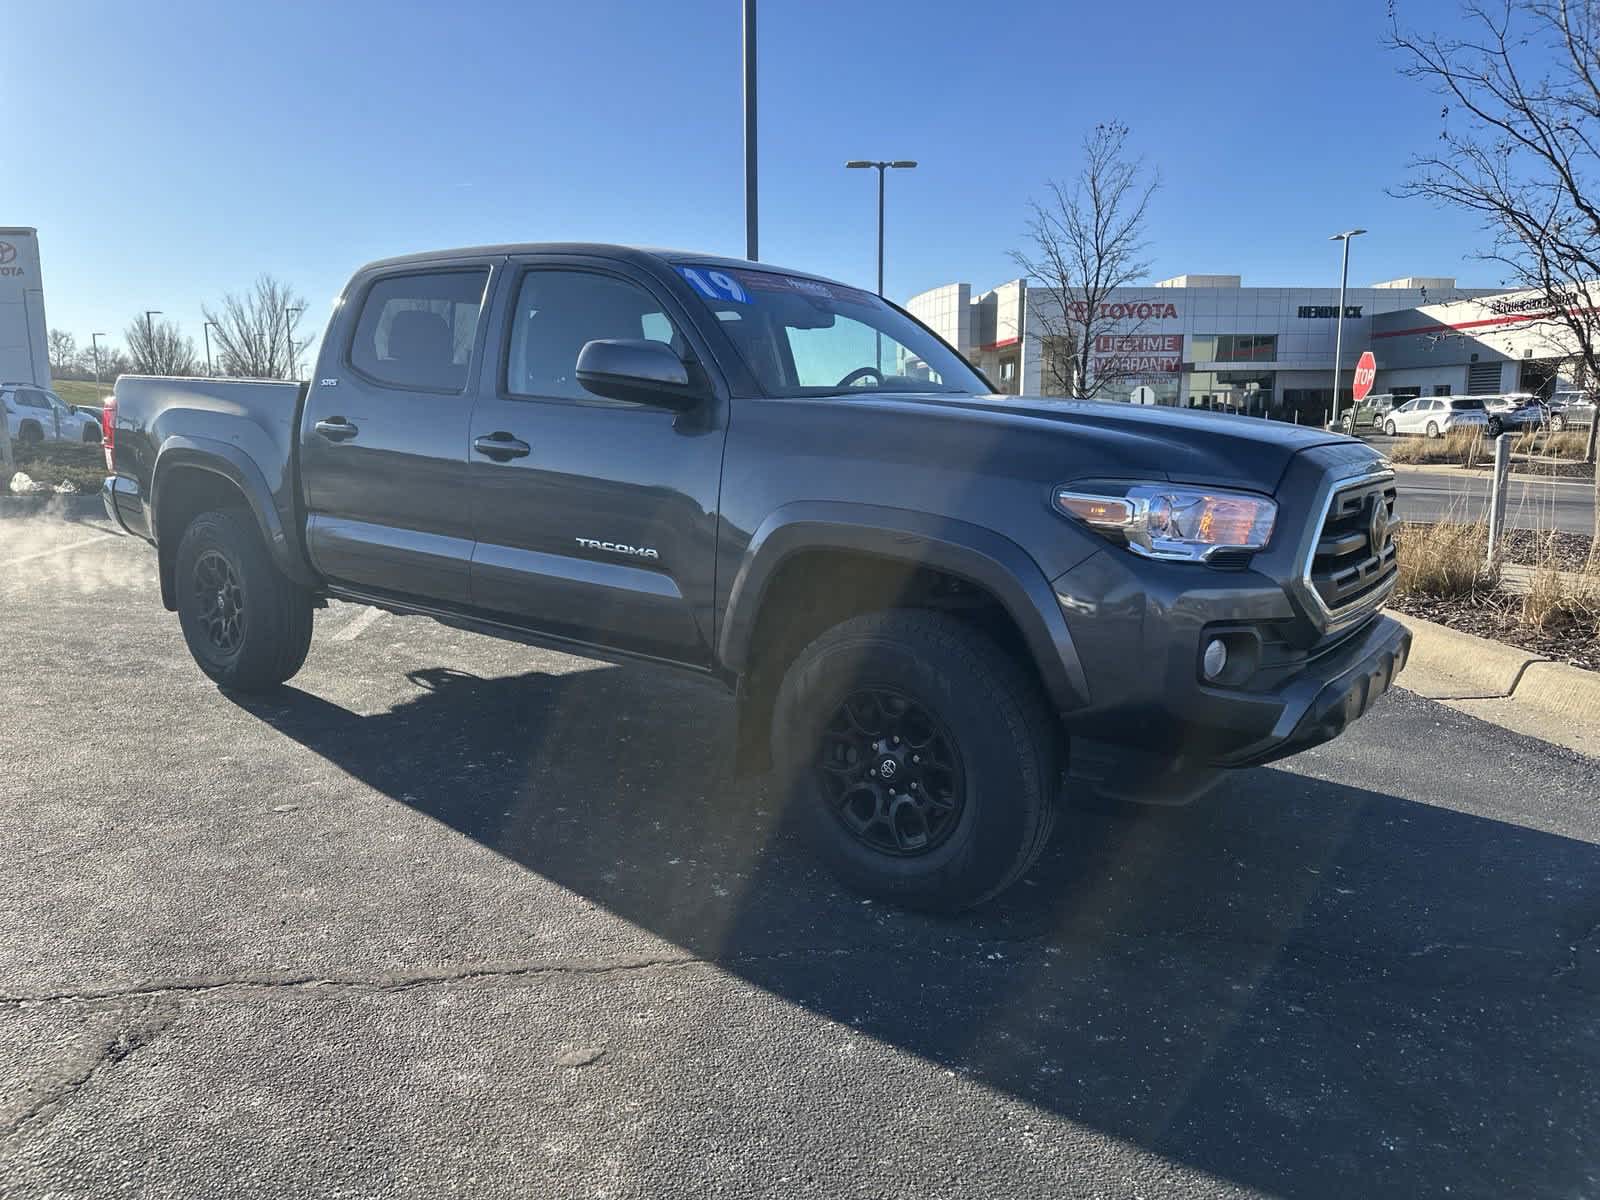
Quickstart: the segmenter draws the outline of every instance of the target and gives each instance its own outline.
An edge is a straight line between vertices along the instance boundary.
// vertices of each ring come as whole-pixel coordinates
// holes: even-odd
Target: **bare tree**
[[[75,367],[77,362],[76,342],[74,335],[67,331],[59,329],[50,329],[48,333],[48,355],[53,375],[68,376]]]
[[[1132,374],[1129,354],[1116,352],[1117,341],[1110,353],[1095,354],[1101,337],[1128,338],[1147,317],[1116,311],[1110,299],[1116,289],[1135,284],[1148,274],[1144,226],[1148,205],[1159,184],[1158,174],[1127,154],[1128,128],[1119,122],[1100,123],[1082,140],[1083,164],[1070,184],[1048,181],[1046,200],[1030,200],[1026,250],[1012,251],[1012,259],[1030,279],[1030,289],[1045,292],[1047,303],[1029,306],[1051,352],[1044,355],[1046,371],[1061,393],[1085,398]]]
[[[1480,257],[1504,267],[1508,283],[1541,293],[1534,321],[1573,345],[1579,379],[1593,401],[1600,393],[1600,162],[1600,13],[1586,0],[1502,0],[1498,3],[1465,3],[1462,37],[1404,31],[1391,11],[1390,46],[1406,58],[1401,73],[1427,83],[1444,99],[1438,148],[1410,161],[1411,178],[1395,195],[1426,198],[1479,215],[1493,242]],[[1595,463],[1600,418],[1591,423],[1585,459]],[[1600,536],[1600,507],[1597,503],[1596,532]]]
[[[219,351],[219,364],[224,374],[244,378],[287,379],[294,377],[296,350],[305,344],[297,336],[301,313],[305,310],[305,301],[289,287],[267,273],[257,278],[252,290],[241,295],[226,293],[218,309],[204,308],[204,317],[215,325],[214,337]]]
[[[171,321],[153,322],[143,313],[132,318],[124,333],[132,373],[175,376],[193,374],[196,368],[196,357],[193,339],[182,335],[178,325]]]

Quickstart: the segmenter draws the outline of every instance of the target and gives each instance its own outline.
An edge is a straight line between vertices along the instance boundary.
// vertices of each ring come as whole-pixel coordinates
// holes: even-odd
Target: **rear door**
[[[469,602],[473,538],[467,475],[468,437],[474,394],[470,382],[483,339],[479,318],[491,279],[494,259],[439,266],[391,269],[357,281],[345,303],[353,306],[347,319],[329,332],[340,344],[324,348],[303,416],[299,442],[302,488],[307,510],[307,549],[320,571],[332,580],[355,588],[456,605]]]
[[[611,260],[535,255],[518,261],[497,302],[498,360],[485,380],[472,419],[471,456],[475,539],[472,585],[474,606],[547,634],[697,665],[709,664],[713,637],[715,536],[726,406],[713,382],[704,345],[672,297],[645,272]],[[576,359],[587,341],[606,338],[651,339],[671,344],[709,392],[703,405],[687,413],[601,398],[576,382]]]

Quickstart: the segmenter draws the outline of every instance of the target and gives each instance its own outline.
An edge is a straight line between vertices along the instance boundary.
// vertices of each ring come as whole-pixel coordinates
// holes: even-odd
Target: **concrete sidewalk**
[[[1414,640],[1410,658],[1397,683],[1420,697],[1434,700],[1478,718],[1590,756],[1600,757],[1600,673],[1556,662],[1517,647],[1462,633],[1423,619],[1396,613],[1395,617],[1412,631]]]

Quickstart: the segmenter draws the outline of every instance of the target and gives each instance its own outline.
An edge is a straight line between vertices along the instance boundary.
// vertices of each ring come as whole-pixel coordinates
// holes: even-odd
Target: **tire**
[[[989,639],[949,616],[913,610],[892,610],[849,619],[818,637],[793,661],[779,688],[773,719],[773,757],[781,794],[816,853],[847,886],[869,896],[909,907],[950,912],[980,905],[1020,879],[1042,851],[1053,825],[1060,730],[1044,698],[1022,667]],[[887,759],[894,759],[902,788],[886,820]],[[906,735],[896,747],[884,736],[881,757],[868,739],[896,729]],[[936,790],[952,803],[943,806],[925,802]]]
[[[32,447],[40,445],[43,440],[42,428],[35,422],[30,421],[22,424],[19,430],[17,441],[23,445]]]
[[[1385,423],[1384,428],[1385,434],[1391,438],[1397,436],[1397,429],[1394,422],[1391,420]]]
[[[1567,428],[1566,417],[1562,414],[1555,414],[1550,418],[1549,425],[1550,431],[1557,433],[1562,432]]]
[[[267,691],[292,677],[304,663],[312,637],[313,613],[311,593],[285,576],[272,561],[253,519],[243,510],[227,509],[196,515],[183,534],[175,558],[175,586],[180,622],[189,650],[202,671],[222,687],[243,692]],[[216,607],[209,603],[214,588],[220,601]]]
[[[100,445],[103,439],[103,434],[97,434],[94,426],[86,425],[83,431],[82,440],[84,444],[95,445]]]
[[[1426,431],[1427,438],[1436,439],[1441,436],[1437,423],[1430,421],[1427,426]]]
[[[1487,423],[1487,429],[1488,435],[1492,438],[1497,438],[1506,431],[1503,422],[1499,417],[1491,417]]]

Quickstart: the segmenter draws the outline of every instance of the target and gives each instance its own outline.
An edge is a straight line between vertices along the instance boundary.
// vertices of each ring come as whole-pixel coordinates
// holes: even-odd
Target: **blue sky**
[[[237,5],[13,0],[0,98],[7,149],[0,161],[0,223],[40,227],[49,324],[77,332],[120,331],[139,309],[163,309],[200,342],[200,306],[270,270],[308,297],[304,337],[318,330],[343,279],[363,261],[413,250],[492,241],[590,239],[743,253],[739,0],[413,4],[389,0]],[[1383,0],[1324,5],[1146,0],[1141,5],[920,0],[764,0],[760,17],[762,258],[871,286],[875,269],[875,176],[841,168],[847,157],[917,158],[920,169],[890,176],[887,290],[895,299],[958,278],[983,288],[1016,274],[1007,255],[1021,240],[1027,199],[1048,177],[1071,175],[1081,134],[1098,120],[1121,119],[1165,182],[1150,216],[1152,279],[1186,271],[1242,273],[1248,285],[1337,283],[1337,247],[1326,234],[1356,224],[1373,231],[1353,248],[1352,284],[1409,274],[1455,274],[1464,285],[1498,283],[1492,268],[1471,261],[1483,238],[1468,218],[1383,194],[1403,178],[1406,157],[1438,136],[1440,101],[1399,74],[1383,46]],[[1456,5],[1398,0],[1403,21],[1425,28],[1449,24]]]

